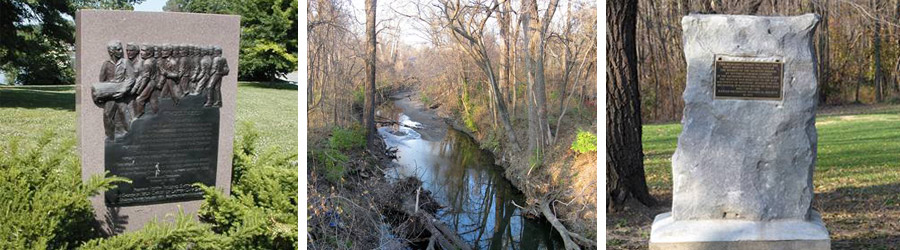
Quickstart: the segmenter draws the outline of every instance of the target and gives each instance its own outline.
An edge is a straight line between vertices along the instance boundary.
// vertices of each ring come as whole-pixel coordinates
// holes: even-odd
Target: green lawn
[[[814,175],[815,194],[814,207],[820,211],[832,237],[832,247],[836,249],[889,249],[900,245],[900,113],[897,106],[877,108],[873,113],[842,115],[822,115],[817,118],[818,144],[818,159]],[[646,248],[650,223],[655,214],[669,210],[671,199],[671,157],[675,150],[682,124],[669,124],[647,125],[643,128],[643,142],[647,182],[652,194],[664,204],[650,209],[640,209],[609,215],[607,225],[610,238],[608,242],[621,248]]]
[[[76,121],[74,85],[61,86],[0,87],[0,140],[16,138],[26,143],[35,140],[45,131],[54,132],[61,139],[69,138],[74,139]],[[285,152],[296,152],[298,132],[297,86],[275,83],[240,82],[238,86],[237,101],[237,129],[241,129],[240,122],[251,121],[260,133],[260,148],[276,147]]]
[[[900,114],[871,114],[827,116],[818,117],[816,124],[819,137],[818,146],[818,155],[814,180],[816,191],[829,191],[844,187],[862,187],[880,185],[900,184]],[[677,145],[677,138],[681,131],[681,124],[646,125],[643,129],[643,142],[648,183],[651,189],[671,189],[671,157]]]

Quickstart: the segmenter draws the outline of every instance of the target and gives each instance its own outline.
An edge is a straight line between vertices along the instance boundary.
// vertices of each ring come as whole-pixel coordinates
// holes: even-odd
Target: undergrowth
[[[597,140],[596,136],[593,132],[589,131],[583,130],[579,128],[577,132],[575,142],[574,140],[570,148],[577,153],[582,154],[592,152],[596,152],[597,148],[596,144]]]
[[[425,107],[430,107],[433,102],[433,100],[424,93],[421,93],[421,97],[420,99],[422,103],[423,103]]]
[[[337,127],[333,128],[332,135],[329,139],[329,145],[332,149],[339,150],[345,150],[361,148],[365,147],[366,140],[365,135],[365,131],[359,126],[354,126],[350,128],[346,128]]]
[[[495,128],[490,131],[487,135],[485,139],[481,142],[480,147],[480,148],[488,150],[492,152],[498,152],[500,148],[500,141],[501,133],[500,128]]]
[[[461,111],[461,116],[463,120],[465,126],[472,132],[478,132],[478,126],[477,126],[473,109],[475,105],[469,97],[468,91],[464,91],[459,100],[460,104],[459,106],[463,107]]]
[[[251,125],[244,124],[241,135],[234,148],[232,189],[230,196],[212,187],[201,186],[205,193],[204,200],[198,213],[200,221],[187,214],[174,215],[174,223],[152,222],[140,230],[105,238],[99,230],[89,198],[128,180],[118,177],[94,176],[83,182],[72,139],[56,143],[51,139],[57,137],[52,133],[45,133],[36,143],[23,147],[16,138],[0,145],[0,229],[0,249],[296,249],[298,241],[297,156],[294,152],[286,154],[275,148],[263,151],[256,148],[259,136]]]
[[[319,164],[313,164],[321,172],[323,172],[327,180],[333,183],[339,183],[346,172],[346,165],[350,158],[344,153],[352,150],[364,148],[366,143],[365,130],[357,125],[355,125],[349,128],[333,127],[331,136],[327,140],[327,146],[314,147],[310,150],[314,161]]]
[[[204,200],[198,213],[200,222],[191,219],[189,215],[181,214],[177,216],[174,224],[164,223],[154,223],[140,230],[105,239],[97,239],[87,243],[83,249],[276,249],[296,249],[298,241],[298,204],[297,195],[298,189],[296,163],[297,155],[293,153],[285,154],[273,149],[260,152],[255,146],[258,139],[257,131],[248,123],[243,123],[242,128],[243,132],[234,149],[232,188],[230,197],[225,195],[221,190],[198,184],[204,191]]]
[[[15,138],[0,146],[0,249],[71,249],[83,242],[100,236],[100,232],[95,230],[93,210],[88,198],[127,180],[123,178],[114,177],[92,176],[88,181],[82,181],[80,168],[74,153],[75,141],[70,139],[57,144],[52,144],[55,133],[45,132],[33,146],[21,147],[19,139]]]

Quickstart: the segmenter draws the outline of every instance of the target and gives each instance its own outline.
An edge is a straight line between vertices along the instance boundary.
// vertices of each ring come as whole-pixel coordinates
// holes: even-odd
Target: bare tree
[[[606,124],[607,128],[607,198],[609,208],[615,209],[621,206],[627,198],[634,197],[643,204],[649,206],[655,205],[656,201],[649,193],[646,183],[643,162],[643,156],[641,140],[642,128],[640,97],[638,85],[636,44],[635,35],[637,16],[637,1],[629,0],[614,0],[607,3],[607,114]]]
[[[527,96],[528,110],[528,150],[537,163],[543,163],[543,148],[552,138],[547,120],[545,76],[544,71],[544,55],[549,25],[558,4],[558,0],[551,0],[542,18],[538,16],[538,8],[536,0],[523,0],[520,22],[521,22],[526,52],[524,59],[527,73],[528,98]]]
[[[516,34],[510,34],[510,25],[512,17],[512,10],[510,0],[505,0],[500,6],[497,19],[500,27],[500,36],[502,40],[500,48],[500,65],[500,77],[501,93],[509,93],[510,89],[515,92],[515,80],[513,76],[512,63],[512,46],[516,41]],[[507,95],[504,101],[508,103],[513,102],[510,99],[512,95]]]
[[[823,24],[816,27],[820,30],[815,33],[818,37],[816,44],[816,52],[818,72],[818,77],[817,81],[820,86],[819,91],[819,103],[823,104],[827,103],[828,92],[830,91],[831,85],[829,82],[830,76],[830,63],[829,28],[829,0],[824,0],[819,2],[811,1],[814,11],[821,16],[821,23]]]
[[[366,46],[366,76],[365,101],[363,122],[367,132],[366,137],[367,145],[371,145],[376,134],[375,125],[375,97],[376,49],[376,32],[375,30],[376,0],[365,0],[366,16],[366,35],[367,39]]]
[[[874,56],[873,54],[874,64],[874,78],[876,98],[876,102],[882,102],[884,97],[884,83],[883,85],[884,80],[882,68],[881,51],[881,21],[877,18],[873,20],[874,24],[873,37]],[[881,8],[881,4],[879,0],[872,0],[871,4],[876,16],[878,12]]]
[[[495,2],[490,6],[477,5],[473,6],[462,5],[458,0],[454,2],[447,0],[440,0],[441,8],[442,18],[451,32],[452,37],[456,40],[460,49],[472,58],[484,73],[488,80],[490,86],[489,90],[493,105],[499,115],[507,137],[508,145],[514,149],[518,148],[515,135],[509,117],[503,95],[498,86],[497,76],[494,72],[488,50],[485,45],[484,34],[485,26],[489,18],[499,8],[499,3]]]
[[[569,3],[567,6],[567,19],[563,28],[563,33],[558,36],[563,52],[563,58],[561,64],[563,69],[562,80],[558,87],[560,95],[559,115],[556,122],[555,130],[553,139],[550,144],[556,144],[563,119],[568,109],[569,104],[577,91],[584,82],[579,80],[588,76],[581,76],[590,72],[587,68],[591,68],[593,63],[596,58],[596,23],[584,23],[579,20],[591,20],[594,18],[585,18],[573,15],[571,8],[573,4]],[[570,92],[568,85],[570,77],[572,80],[572,87]],[[576,29],[580,29],[584,33],[576,34]],[[581,62],[577,63],[578,57],[581,57]],[[595,16],[595,12],[590,14]]]

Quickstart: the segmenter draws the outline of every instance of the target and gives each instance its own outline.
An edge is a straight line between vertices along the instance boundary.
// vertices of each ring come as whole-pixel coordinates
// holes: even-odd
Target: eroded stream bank
[[[542,219],[528,218],[522,207],[525,203],[525,196],[504,177],[504,170],[494,164],[493,156],[479,148],[471,137],[448,126],[444,120],[409,97],[410,92],[394,95],[393,100],[382,104],[376,114],[382,119],[398,122],[394,125],[380,127],[379,132],[387,146],[396,148],[396,167],[386,169],[388,179],[400,179],[406,177],[414,177],[422,181],[422,186],[442,207],[436,211],[435,217],[454,231],[471,246],[480,249],[557,249],[563,247],[562,241],[549,223]]]

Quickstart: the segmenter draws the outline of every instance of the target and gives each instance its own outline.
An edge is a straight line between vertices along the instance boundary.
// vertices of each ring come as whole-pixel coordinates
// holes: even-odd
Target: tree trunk
[[[818,4],[814,4],[816,11],[822,18],[822,25],[818,25],[819,31],[816,33],[818,37],[817,51],[818,67],[818,83],[820,87],[819,90],[819,104],[827,104],[830,83],[829,82],[830,76],[829,65],[830,61],[829,30],[828,19],[829,21],[829,13],[828,8],[829,0],[825,0]]]
[[[741,12],[748,15],[756,15],[762,3],[762,0],[751,0],[746,3],[746,4]]]
[[[571,72],[575,64],[577,53],[573,55],[571,46],[570,44],[572,43],[570,35],[571,27],[571,20],[565,20],[566,24],[564,30],[565,38],[570,41],[564,41],[564,44],[563,44],[565,52],[563,62],[563,75],[562,82],[559,86],[558,92],[559,104],[559,113],[561,114],[564,112],[567,99],[567,90],[568,80]],[[573,18],[571,12],[571,4],[567,4],[567,18]],[[558,132],[558,126],[557,129]]]
[[[639,89],[637,73],[637,60],[635,38],[637,7],[637,1],[629,0],[613,0],[607,2],[607,118],[606,122],[607,130],[607,200],[609,208],[620,208],[628,197],[634,197],[643,204],[649,206],[655,205],[656,201],[649,193],[646,183],[643,164],[643,157],[641,141],[642,127]]]
[[[512,83],[511,64],[511,43],[515,42],[510,35],[510,26],[511,12],[510,1],[504,1],[501,6],[500,10],[498,13],[498,21],[500,28],[500,36],[502,40],[500,47],[501,64],[500,71],[501,93],[507,93],[506,98],[502,101],[510,103],[511,94],[508,94],[510,89],[515,89]]]
[[[367,145],[371,145],[376,134],[375,125],[375,97],[376,49],[375,15],[376,11],[376,0],[365,0],[366,18],[366,38],[367,36],[366,49],[367,53],[365,58],[366,62],[366,88],[363,122],[367,132],[366,137]]]
[[[522,10],[521,22],[525,39],[526,55],[525,59],[528,76],[528,92],[527,96],[528,110],[528,134],[529,140],[528,149],[535,164],[542,164],[543,148],[551,139],[549,124],[546,119],[546,94],[544,68],[544,54],[547,28],[555,10],[558,0],[551,0],[543,18],[539,18],[536,0],[522,2]]]
[[[874,22],[873,42],[874,50],[874,79],[876,91],[876,102],[881,103],[884,97],[883,84],[884,80],[882,68],[881,55],[881,25],[880,20],[875,19]],[[873,9],[876,14],[879,12],[881,4],[880,5],[879,0],[872,0]]]

